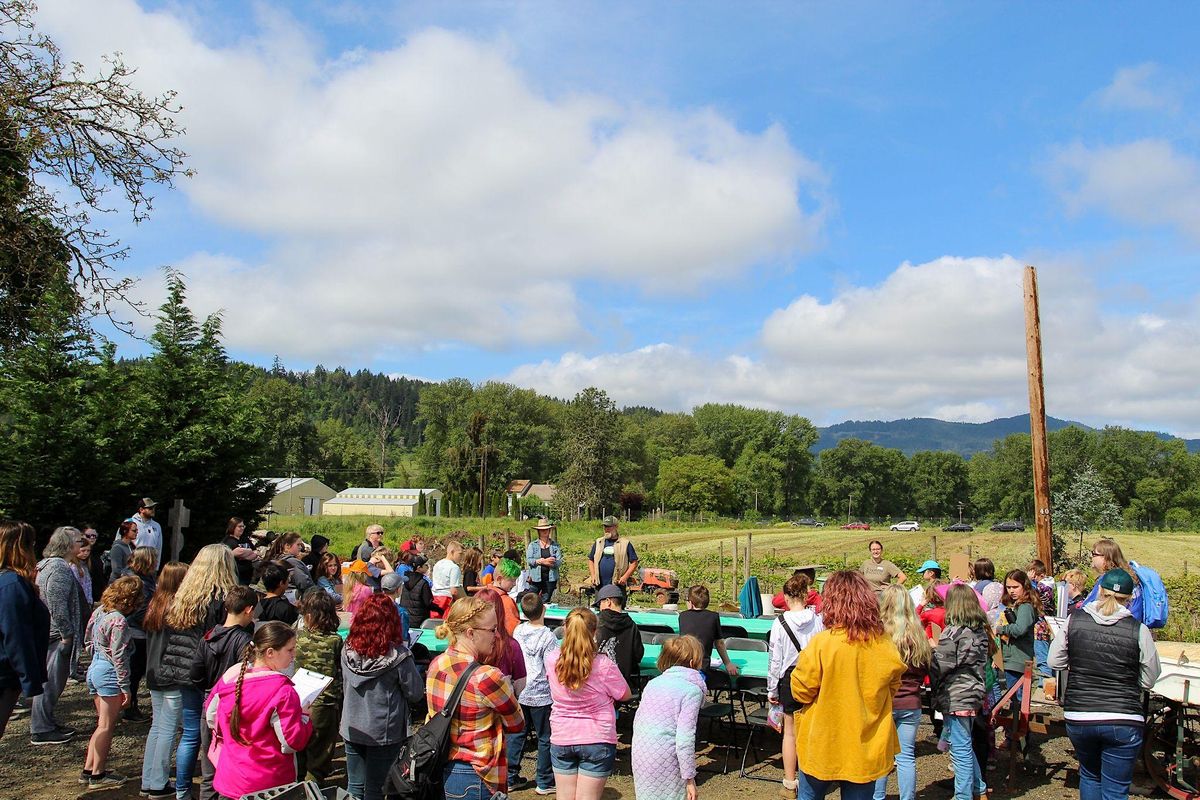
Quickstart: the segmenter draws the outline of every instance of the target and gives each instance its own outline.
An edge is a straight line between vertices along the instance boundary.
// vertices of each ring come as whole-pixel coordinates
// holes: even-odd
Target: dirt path
[[[28,718],[14,720],[0,743],[0,800],[72,800],[83,796],[106,800],[137,800],[140,786],[136,777],[119,790],[86,794],[76,779],[83,762],[87,738],[94,726],[94,715],[83,685],[70,683],[61,704],[63,722],[79,730],[74,742],[58,747],[30,747]],[[1042,742],[1040,749],[1047,763],[1046,767],[1018,774],[1014,792],[1010,796],[1004,792],[1008,758],[1003,753],[986,777],[996,796],[1056,800],[1078,797],[1075,761],[1059,725],[1051,730],[1059,732]],[[921,729],[918,742],[918,796],[923,800],[945,800],[953,796],[953,777],[948,770],[949,757],[937,751],[933,731],[926,720]],[[731,756],[732,773],[727,775],[701,773],[700,800],[737,799],[778,800],[779,784],[737,777],[740,753]],[[122,724],[114,741],[112,768],[130,776],[139,776],[147,724]],[[633,782],[629,775],[628,748],[623,746],[618,761],[619,774],[611,778],[603,800],[634,800]],[[777,781],[781,774],[777,752],[779,738],[767,730],[765,737],[760,730],[756,736],[773,755],[754,773]],[[707,748],[700,760],[702,770],[718,769],[723,753]],[[1145,797],[1153,793],[1148,780],[1142,772],[1135,777],[1134,796]],[[530,790],[513,795],[521,800],[537,800],[538,796]],[[622,742],[629,742],[628,723],[622,722]],[[889,796],[895,798],[894,778],[889,789]],[[526,771],[533,765],[527,758]]]

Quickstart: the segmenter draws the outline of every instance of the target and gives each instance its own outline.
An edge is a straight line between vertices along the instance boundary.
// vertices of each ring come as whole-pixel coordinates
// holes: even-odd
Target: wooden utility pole
[[[1049,472],[1041,340],[1036,267],[1026,266],[1024,276],[1024,303],[1031,432],[1037,550],[1040,558],[1046,565],[1048,574],[1054,574],[1051,542],[1052,526],[1049,485]]]

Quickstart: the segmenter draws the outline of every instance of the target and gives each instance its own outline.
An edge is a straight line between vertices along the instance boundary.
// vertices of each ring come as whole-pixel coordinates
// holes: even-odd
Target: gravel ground
[[[148,723],[121,724],[114,740],[111,768],[134,778],[122,788],[105,792],[85,792],[76,780],[83,763],[88,738],[96,718],[84,685],[70,682],[61,703],[61,722],[78,730],[75,740],[66,745],[30,747],[28,717],[13,720],[0,744],[0,800],[70,800],[81,796],[108,800],[137,800],[140,786],[140,769]],[[1018,797],[1046,800],[1078,797],[1076,764],[1056,712],[1049,737],[1043,737],[1039,748],[1047,764],[1043,767],[1018,770],[1012,794],[1006,792],[1007,754],[1001,753],[986,778],[996,797]],[[739,777],[736,772],[741,752],[731,757],[732,773],[725,775],[701,772],[699,791],[701,800],[747,798],[770,800],[778,797],[780,770],[777,736],[770,732],[755,734],[774,755],[753,773],[774,780],[776,784]],[[918,737],[918,797],[922,800],[940,800],[953,797],[953,777],[947,767],[949,756],[937,752],[932,727],[925,720]],[[618,759],[618,774],[609,781],[603,800],[634,799],[633,783],[629,773],[628,747],[622,746]],[[1134,796],[1147,797],[1155,793],[1153,785],[1140,767],[1134,782]],[[707,747],[700,757],[701,769],[719,771],[722,752]],[[514,794],[521,800],[534,800],[539,797],[530,790]],[[622,742],[628,742],[628,720],[622,720]],[[896,798],[894,778],[889,788],[889,797]],[[529,755],[525,764],[527,775],[532,765]],[[1056,707],[1045,707],[1054,714]]]

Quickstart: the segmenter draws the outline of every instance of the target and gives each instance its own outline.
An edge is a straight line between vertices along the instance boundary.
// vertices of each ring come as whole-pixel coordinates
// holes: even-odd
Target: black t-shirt
[[[463,587],[465,592],[466,588],[475,587],[480,585],[480,578],[479,573],[473,570],[464,569],[462,572]]]
[[[289,625],[294,625],[299,616],[298,611],[286,597],[266,597],[259,602],[255,609],[255,619],[260,622],[264,622],[276,620],[281,621]]]
[[[689,610],[679,613],[679,631],[681,635],[691,635],[699,639],[704,657],[704,664],[702,669],[708,668],[711,661],[714,642],[721,638],[721,617],[714,611],[706,610]]]
[[[254,564],[252,561],[235,558],[235,562],[239,583],[242,585],[250,585],[253,580]],[[248,534],[239,539],[231,534],[224,539],[223,544],[231,550],[241,547],[247,548],[253,550],[254,548]]]

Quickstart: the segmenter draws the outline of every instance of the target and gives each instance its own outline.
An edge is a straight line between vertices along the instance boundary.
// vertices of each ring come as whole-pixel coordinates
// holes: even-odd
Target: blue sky
[[[1040,269],[1049,413],[1094,424],[1117,423],[1200,436],[1200,405],[1195,402],[1199,316],[1200,177],[1197,7],[1087,4],[477,3],[105,3],[103,9],[43,1],[40,21],[71,57],[93,64],[100,53],[122,50],[147,90],[178,89],[197,177],[159,200],[153,221],[135,230],[113,221],[134,248],[125,268],[144,277],[139,292],[152,305],[162,297],[156,268],[168,263],[184,269],[200,310],[223,309],[231,352],[239,358],[303,369],[320,363],[422,376],[507,380],[565,397],[586,385],[606,387],[619,403],[684,409],[714,399],[802,412],[820,425],[850,418],[925,416],[978,421],[1026,410],[1020,302],[1021,264]]]

